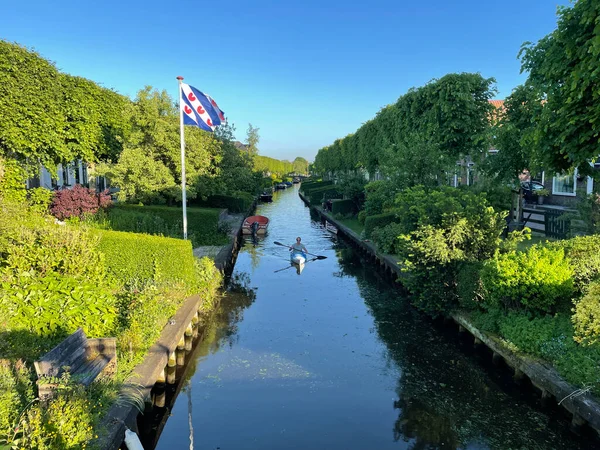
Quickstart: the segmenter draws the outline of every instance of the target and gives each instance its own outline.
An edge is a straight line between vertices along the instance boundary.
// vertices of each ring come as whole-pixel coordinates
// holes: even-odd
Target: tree
[[[258,144],[260,140],[259,132],[259,128],[254,128],[250,122],[247,131],[247,141],[248,155],[251,156],[258,154]]]
[[[520,54],[523,72],[530,72],[526,84],[536,92],[537,97],[545,100],[543,106],[535,115],[534,150],[547,166],[560,172],[575,167],[579,167],[580,173],[592,175],[593,171],[588,162],[597,160],[600,153],[600,110],[598,103],[600,96],[600,85],[597,81],[599,75],[600,43],[598,39],[598,25],[600,18],[600,3],[596,0],[579,0],[569,7],[559,7],[557,29],[535,44],[527,42],[522,47]]]

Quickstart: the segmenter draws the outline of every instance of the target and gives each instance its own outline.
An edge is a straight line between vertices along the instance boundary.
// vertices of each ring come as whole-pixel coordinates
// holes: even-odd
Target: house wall
[[[589,184],[590,180],[586,177],[579,177],[576,181],[576,196],[561,195],[559,194],[553,193],[553,177],[546,174],[544,182],[544,187],[552,194],[545,200],[545,204],[562,206],[575,208],[577,204],[580,200],[581,196],[587,195],[591,187]]]

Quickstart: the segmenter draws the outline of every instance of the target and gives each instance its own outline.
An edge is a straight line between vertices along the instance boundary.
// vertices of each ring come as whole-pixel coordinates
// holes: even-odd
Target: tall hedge
[[[138,283],[142,284],[156,280],[190,283],[195,283],[194,258],[190,241],[144,234],[102,230],[96,231],[100,239],[98,248],[105,256],[105,263],[108,273],[115,279],[123,284]]]
[[[323,199],[330,199],[340,197],[342,196],[337,189],[333,186],[324,186],[320,188],[312,189],[308,195],[309,201],[312,205],[320,205]]]
[[[349,199],[337,199],[332,201],[332,208],[331,210],[332,214],[341,214],[345,215],[350,214],[354,212],[354,202]]]
[[[370,238],[374,229],[377,228],[382,228],[389,224],[394,223],[398,220],[395,211],[371,216],[369,216],[365,219],[365,223],[364,230],[366,238]]]
[[[480,153],[486,149],[489,129],[489,116],[492,108],[488,100],[493,96],[492,78],[485,79],[480,74],[463,73],[459,74],[449,74],[424,86],[410,90],[399,98],[397,102],[380,110],[375,117],[367,122],[354,133],[337,140],[330,145],[319,150],[314,163],[315,170],[320,173],[354,170],[360,167],[372,172],[384,163],[391,148],[402,148],[407,137],[413,134],[427,137],[428,144],[435,148],[439,155],[454,160],[461,155]],[[406,151],[411,152],[411,147],[405,147]]]

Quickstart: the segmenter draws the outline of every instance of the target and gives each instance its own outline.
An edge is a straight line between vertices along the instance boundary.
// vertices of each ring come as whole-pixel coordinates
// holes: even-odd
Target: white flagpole
[[[187,240],[187,222],[186,199],[186,183],[185,160],[185,147],[183,113],[182,104],[181,106],[182,99],[181,95],[182,89],[181,85],[184,77],[178,76],[177,78],[179,81],[179,98],[180,120],[180,131],[181,153],[181,176],[182,198],[183,220],[183,238]]]

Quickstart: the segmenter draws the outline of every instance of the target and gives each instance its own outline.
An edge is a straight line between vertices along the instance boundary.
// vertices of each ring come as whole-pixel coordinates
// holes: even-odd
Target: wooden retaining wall
[[[151,401],[151,391],[156,383],[169,383],[174,376],[176,367],[181,366],[185,363],[185,351],[190,351],[193,340],[203,333],[200,327],[203,318],[200,308],[203,299],[196,295],[188,298],[162,331],[158,341],[151,347],[142,363],[137,366],[124,384],[119,395],[120,400],[112,406],[100,424],[98,432],[98,438],[93,444],[98,448],[104,450],[118,450],[124,439],[125,427],[137,432],[137,417],[140,412],[137,403],[128,399],[136,399],[140,402],[147,403]],[[240,247],[242,220],[233,232],[232,230],[230,243],[223,247],[215,258],[215,265],[222,273],[228,273],[233,267]],[[245,217],[253,212],[257,206],[255,201]]]
[[[472,335],[476,345],[486,345],[492,352],[494,362],[504,360],[506,364],[514,370],[514,377],[516,381],[525,377],[539,390],[543,401],[554,399],[562,407],[572,414],[572,424],[574,428],[587,424],[600,435],[600,403],[597,398],[588,392],[583,392],[576,387],[566,382],[549,363],[524,355],[515,353],[502,343],[499,338],[480,331],[464,314],[456,313],[449,318],[459,326],[459,331],[468,332]],[[396,258],[378,252],[373,243],[364,241],[352,230],[334,219],[331,215],[319,208],[312,206],[303,195],[299,193],[302,200],[324,220],[329,221],[363,253],[366,253],[369,260],[379,265],[391,279],[401,282],[403,274]]]

